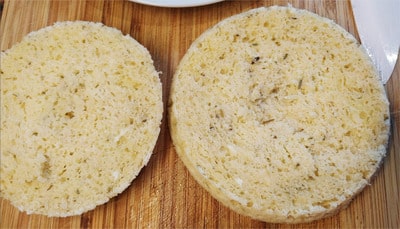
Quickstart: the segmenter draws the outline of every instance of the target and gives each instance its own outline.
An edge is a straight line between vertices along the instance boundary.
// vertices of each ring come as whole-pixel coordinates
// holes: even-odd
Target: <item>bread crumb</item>
[[[127,188],[142,168],[148,163],[159,134],[163,108],[161,83],[148,50],[131,37],[124,35],[118,30],[99,23],[76,21],[74,22],[60,22],[29,34],[20,43],[1,53],[1,154],[1,195],[22,211],[50,216],[65,216],[78,215],[106,202]]]
[[[353,36],[330,20],[304,10],[278,6],[255,9],[223,20],[200,36],[191,46],[181,61],[173,78],[170,94],[169,109],[171,135],[178,154],[196,180],[217,199],[239,213],[268,222],[281,223],[307,222],[331,215],[346,204],[365,187],[381,163],[386,151],[389,129],[389,108],[384,89],[370,59]]]

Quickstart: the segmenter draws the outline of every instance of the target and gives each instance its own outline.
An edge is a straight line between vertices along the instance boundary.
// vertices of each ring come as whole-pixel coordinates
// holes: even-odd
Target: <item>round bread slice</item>
[[[170,95],[169,108],[171,134],[177,152],[194,178],[219,201],[237,212],[266,222],[283,223],[297,223],[310,221],[331,215],[348,204],[351,199],[367,185],[385,156],[389,132],[389,109],[386,94],[370,59],[354,38],[346,31],[332,21],[307,11],[288,7],[259,8],[225,19],[201,35],[191,46],[181,61],[174,76]]]
[[[163,111],[161,82],[148,50],[128,35],[124,36],[119,30],[105,26],[99,23],[76,21],[74,22],[60,22],[27,35],[22,41],[1,54],[1,195],[22,211],[50,216],[68,216],[80,214],[106,202],[127,188],[142,168],[149,160],[158,138]]]

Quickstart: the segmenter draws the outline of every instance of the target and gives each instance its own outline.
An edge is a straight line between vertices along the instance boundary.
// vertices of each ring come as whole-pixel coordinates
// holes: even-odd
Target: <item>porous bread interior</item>
[[[105,202],[125,189],[149,160],[159,134],[162,115],[162,105],[161,84],[149,52],[140,44],[129,36],[125,36],[118,30],[99,23],[78,21],[74,22],[61,22],[32,33],[10,49],[1,54],[1,195],[12,202],[19,209],[28,213],[42,214],[50,216],[67,216],[80,214]]]
[[[289,7],[272,7],[252,10],[224,20],[200,36],[192,45],[182,60],[173,79],[169,105],[171,134],[177,152],[195,179],[216,198],[237,212],[268,222],[294,223],[311,221],[334,213],[364,187],[378,168],[386,152],[389,128],[389,108],[385,92],[378,78],[377,73],[365,52],[351,35],[332,21],[318,16],[310,12]]]

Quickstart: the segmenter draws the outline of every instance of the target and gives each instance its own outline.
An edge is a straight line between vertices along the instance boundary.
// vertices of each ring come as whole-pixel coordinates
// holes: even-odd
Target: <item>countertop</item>
[[[398,60],[397,65],[392,77],[385,87],[390,101],[392,130],[388,153],[381,168],[368,186],[352,202],[348,207],[332,217],[305,224],[288,225],[282,224],[270,224],[239,215],[221,204],[196,183],[175,152],[169,134],[167,112],[164,113],[160,136],[149,163],[125,191],[105,204],[79,216],[60,218],[50,218],[38,215],[30,215],[20,212],[5,199],[0,199],[0,228],[400,228],[400,203],[399,199],[400,169],[400,65]],[[291,5],[295,7],[307,9],[320,15],[332,19],[358,38],[350,3],[346,0],[264,1],[225,1],[205,6],[184,8],[165,8],[144,5],[128,1],[80,0],[62,1],[38,0],[8,0],[4,2],[0,0],[1,12],[0,34],[2,51],[9,48],[28,33],[58,21],[73,20],[98,21],[121,30],[125,34],[129,34],[149,49],[154,60],[156,69],[162,72],[160,77],[163,85],[164,108],[166,108],[172,76],[180,60],[192,42],[204,31],[226,17],[261,6],[280,5]]]

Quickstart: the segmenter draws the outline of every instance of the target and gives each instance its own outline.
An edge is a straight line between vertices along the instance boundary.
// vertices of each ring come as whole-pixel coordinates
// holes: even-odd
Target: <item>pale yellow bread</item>
[[[371,61],[354,37],[332,21],[307,11],[293,8],[275,6],[268,8],[258,8],[225,19],[201,35],[191,46],[181,61],[173,78],[169,104],[169,118],[171,133],[176,151],[194,178],[219,201],[237,212],[266,222],[283,223],[294,223],[307,222],[331,215],[347,205],[353,197],[365,187],[379,167],[385,155],[389,132],[389,107],[385,92],[377,73]]]
[[[27,35],[22,41],[1,54],[1,195],[22,211],[50,216],[65,216],[78,215],[106,202],[127,188],[140,171],[148,162],[158,137],[163,110],[161,82],[148,50],[128,35],[124,36],[119,30],[92,22],[77,21],[73,22],[60,22]]]

